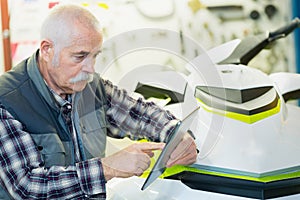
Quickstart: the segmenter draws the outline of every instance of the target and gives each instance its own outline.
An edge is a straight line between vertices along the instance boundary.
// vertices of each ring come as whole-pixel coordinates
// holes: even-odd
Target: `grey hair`
[[[41,27],[40,35],[41,39],[47,39],[54,43],[54,47],[58,52],[64,47],[71,45],[72,39],[74,35],[74,30],[76,30],[76,26],[74,22],[79,23],[84,26],[90,29],[94,29],[100,33],[101,31],[100,23],[94,15],[86,9],[81,6],[72,4],[64,4],[62,5],[58,5],[53,8],[52,9],[49,14],[45,19]]]

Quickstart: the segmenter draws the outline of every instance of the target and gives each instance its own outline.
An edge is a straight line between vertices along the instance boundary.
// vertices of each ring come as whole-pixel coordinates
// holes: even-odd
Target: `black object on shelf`
[[[252,12],[251,10],[250,17],[250,18],[254,20],[258,20],[260,18],[260,14],[257,10],[253,10]]]
[[[274,5],[270,4],[265,7],[265,12],[269,19],[272,19],[277,12],[278,10]]]

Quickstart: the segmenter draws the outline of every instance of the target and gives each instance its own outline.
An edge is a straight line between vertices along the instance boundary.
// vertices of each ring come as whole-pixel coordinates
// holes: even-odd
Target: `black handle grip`
[[[292,31],[299,27],[300,27],[300,19],[298,18],[294,18],[296,19],[293,19],[291,23],[281,28],[280,28],[273,32],[270,32],[269,35],[270,41],[276,40],[276,39],[284,37],[291,33]]]

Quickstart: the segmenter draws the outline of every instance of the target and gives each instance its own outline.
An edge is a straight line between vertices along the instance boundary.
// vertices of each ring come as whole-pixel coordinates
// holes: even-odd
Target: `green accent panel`
[[[196,98],[200,103],[202,108],[206,110],[207,112],[211,112],[216,114],[224,116],[237,120],[250,124],[251,124],[263,119],[278,113],[280,112],[280,108],[281,102],[279,98],[277,105],[277,106],[272,109],[259,113],[251,115],[247,115],[236,113],[226,111],[213,108],[210,107],[205,104],[200,99]]]
[[[223,173],[199,169],[193,167],[180,165],[176,165],[174,166],[166,169],[164,173],[159,177],[161,178],[165,178],[182,172],[187,171],[204,174],[224,177],[238,179],[267,183],[269,182],[282,180],[294,178],[300,178],[300,170],[288,173],[281,174],[261,177],[255,177],[247,176],[232,174]],[[158,151],[154,151],[154,155],[151,159],[151,163],[150,166],[140,177],[146,178],[149,174],[151,169],[153,168],[154,164],[161,152],[160,150],[156,150]],[[139,142],[147,142],[147,140],[142,140]]]
[[[300,176],[300,171],[291,172],[291,173],[277,175],[262,177],[258,178],[254,177],[237,175],[231,174],[222,173],[209,171],[197,169],[192,167],[178,165],[167,169],[163,175],[160,177],[163,178],[180,173],[180,172],[187,171],[193,172],[210,175],[226,177],[231,178],[247,180],[261,182],[265,183],[275,181],[294,178],[299,178]]]

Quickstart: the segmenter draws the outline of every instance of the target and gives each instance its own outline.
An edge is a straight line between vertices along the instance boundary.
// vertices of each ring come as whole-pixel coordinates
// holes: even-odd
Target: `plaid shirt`
[[[90,199],[95,194],[99,194],[96,199],[105,199],[106,195],[105,186],[106,181],[104,176],[100,158],[96,158],[76,163],[76,166],[53,166],[49,168],[44,168],[42,156],[29,133],[24,131],[23,125],[18,121],[0,104],[0,185],[7,190],[14,199]],[[108,120],[113,128],[120,127],[122,131],[110,131],[110,136],[121,137],[129,136],[134,139],[146,137],[154,141],[163,141],[176,122],[175,117],[168,112],[162,110],[153,103],[146,103],[140,99],[136,101],[128,96],[126,92],[118,89],[108,81],[104,81],[109,105],[107,113]]]

